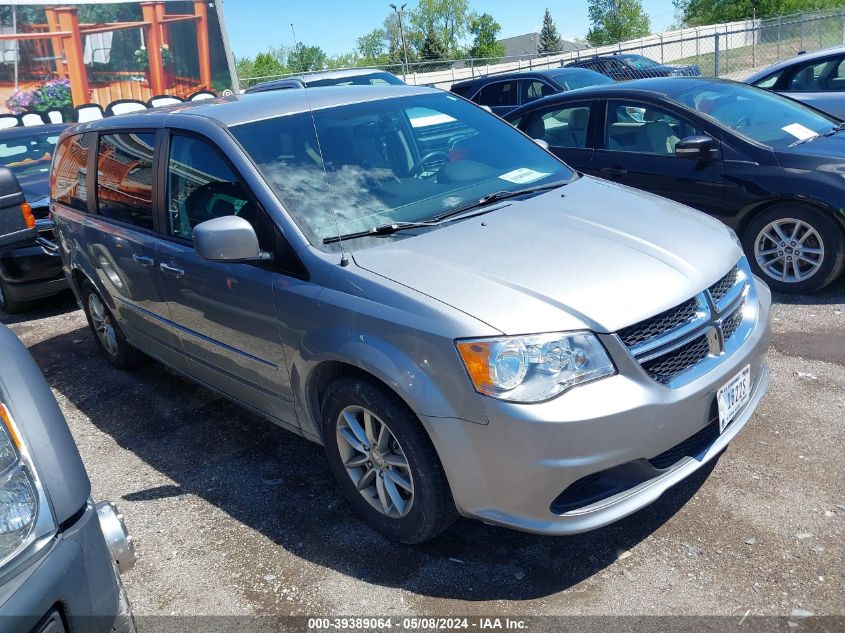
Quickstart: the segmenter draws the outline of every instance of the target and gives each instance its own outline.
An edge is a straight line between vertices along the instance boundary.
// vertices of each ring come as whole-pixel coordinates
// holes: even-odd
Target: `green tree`
[[[327,54],[318,46],[312,46],[306,45],[300,42],[293,47],[288,54],[287,61],[287,65],[292,72],[303,72],[321,70],[327,65]]]
[[[501,58],[505,54],[505,49],[504,45],[497,41],[497,36],[501,29],[501,25],[488,13],[481,14],[470,14],[469,21],[468,32],[474,36],[473,44],[468,51],[470,57],[479,58]]]
[[[270,77],[282,75],[287,72],[287,69],[278,56],[272,50],[269,52],[258,53],[252,63],[249,77],[238,77],[244,79],[260,77]]]
[[[357,39],[356,51],[362,59],[371,62],[379,63],[386,55],[388,47],[388,35],[385,29],[377,28]]]
[[[735,0],[729,3],[722,0],[673,0],[678,18],[684,26],[697,26],[749,19],[755,14],[753,0]],[[841,0],[759,0],[756,4],[756,17],[764,18],[816,10],[840,8],[842,4]]]
[[[436,33],[433,28],[429,28],[426,34],[421,47],[420,54],[421,58],[426,62],[421,70],[424,72],[433,71],[447,68],[452,64],[448,61],[448,50]]]
[[[422,47],[430,31],[434,31],[435,36],[447,53],[457,53],[459,49],[459,42],[466,32],[469,22],[469,0],[420,0],[417,8],[410,13],[410,24],[412,28],[409,34]],[[422,40],[418,37],[422,33]]]
[[[543,24],[540,32],[537,52],[540,54],[549,54],[561,50],[562,46],[561,38],[548,8],[546,8],[543,20]]]
[[[596,46],[611,44],[646,36],[651,33],[649,16],[644,11],[640,0],[589,0],[588,12],[592,26],[588,33],[587,37],[591,45]]]

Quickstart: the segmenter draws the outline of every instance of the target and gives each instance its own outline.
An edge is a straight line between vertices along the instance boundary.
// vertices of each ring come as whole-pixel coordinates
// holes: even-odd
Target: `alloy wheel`
[[[413,477],[405,454],[397,439],[387,425],[372,412],[361,406],[348,406],[340,413],[336,425],[336,435],[339,451],[347,473],[357,490],[377,511],[391,518],[405,517],[411,509],[414,499]]]
[[[98,295],[91,293],[88,297],[88,304],[89,312],[94,328],[95,332],[101,343],[110,356],[115,356],[118,352],[118,343],[115,328],[111,316]]]
[[[763,272],[773,279],[785,283],[797,283],[807,280],[818,272],[824,261],[825,254],[824,245],[818,231],[811,225],[801,220],[790,218],[781,218],[766,225],[758,234],[754,244],[754,253],[756,261]]]

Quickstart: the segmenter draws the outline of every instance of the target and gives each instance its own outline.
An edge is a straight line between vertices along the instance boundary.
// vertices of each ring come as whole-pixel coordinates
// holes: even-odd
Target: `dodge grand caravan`
[[[477,106],[442,91],[412,87],[347,87],[245,95],[116,117],[76,127],[64,135],[52,166],[52,207],[67,277],[87,315],[96,342],[113,366],[128,370],[147,355],[304,437],[322,444],[339,485],[364,520],[393,539],[416,544],[443,531],[458,514],[534,533],[571,534],[605,525],[641,508],[722,452],[748,421],[767,387],[770,292],[751,272],[735,235],[721,223],[671,201],[577,174],[521,133]]]

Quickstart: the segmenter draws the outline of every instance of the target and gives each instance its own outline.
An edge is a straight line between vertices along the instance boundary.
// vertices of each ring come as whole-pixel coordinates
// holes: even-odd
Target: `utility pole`
[[[403,50],[404,61],[403,68],[403,80],[407,83],[407,75],[409,70],[408,65],[408,60],[407,47],[405,39],[402,18],[405,8],[408,4],[402,4],[400,8],[393,4],[389,4],[389,5],[397,15],[400,32],[401,43]]]

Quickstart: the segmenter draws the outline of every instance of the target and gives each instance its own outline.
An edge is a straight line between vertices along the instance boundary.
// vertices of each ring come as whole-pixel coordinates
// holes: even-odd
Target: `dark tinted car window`
[[[556,90],[541,80],[535,79],[528,80],[519,80],[520,97],[521,103],[525,104],[556,93]]]
[[[374,73],[366,75],[347,77],[342,77],[322,79],[307,81],[306,85],[310,87],[338,86],[351,85],[404,85],[402,81],[394,75],[386,73]]]
[[[174,135],[171,142],[168,166],[168,227],[171,235],[189,240],[193,240],[193,228],[198,224],[214,218],[230,215],[244,217],[257,229],[255,221],[256,207],[250,200],[239,180],[216,148],[203,140],[188,136]]]
[[[153,170],[153,157],[155,142],[155,133],[128,133],[100,135],[97,163],[97,192],[98,210],[100,215],[147,229],[153,229],[152,194]]]
[[[94,141],[94,133],[88,133],[76,135],[66,137],[56,151],[55,159],[51,173],[51,197],[58,202],[65,204],[78,210],[87,211],[87,164],[90,148]]]
[[[517,81],[503,81],[489,84],[483,88],[474,100],[479,104],[491,107],[496,107],[517,106]]]

